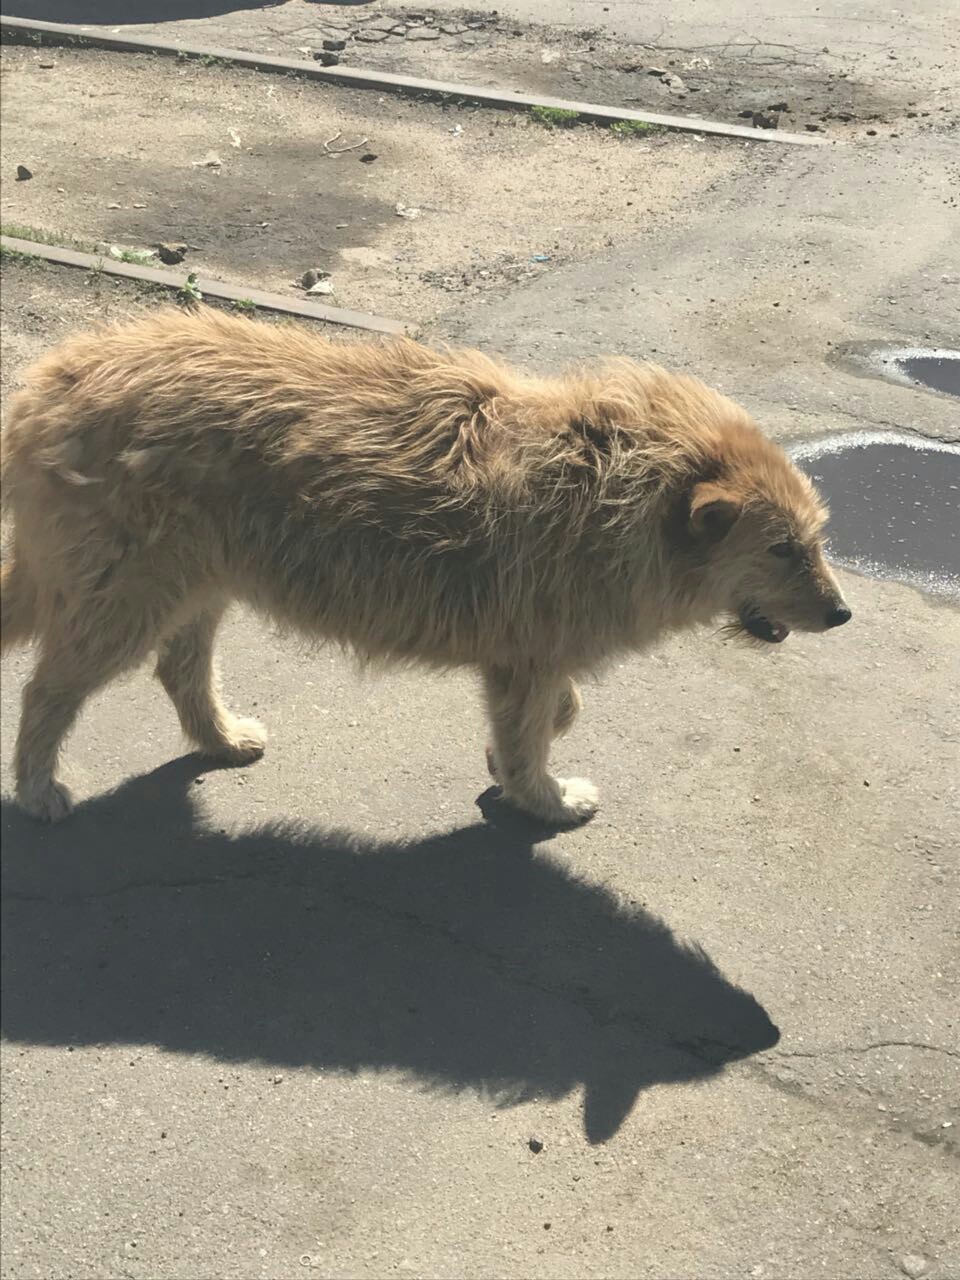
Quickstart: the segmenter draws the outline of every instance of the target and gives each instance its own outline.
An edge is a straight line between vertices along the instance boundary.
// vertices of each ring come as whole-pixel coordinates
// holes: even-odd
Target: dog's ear
[[[710,481],[698,483],[693,489],[690,500],[689,531],[700,541],[714,543],[723,539],[742,513],[742,502],[736,494],[719,484]]]

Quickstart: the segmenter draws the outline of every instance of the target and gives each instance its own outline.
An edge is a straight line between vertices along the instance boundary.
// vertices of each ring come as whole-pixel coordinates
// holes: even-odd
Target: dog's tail
[[[27,643],[34,635],[37,628],[36,610],[37,596],[35,585],[22,559],[16,559],[12,548],[4,555],[0,570],[0,651],[4,652],[15,645]]]

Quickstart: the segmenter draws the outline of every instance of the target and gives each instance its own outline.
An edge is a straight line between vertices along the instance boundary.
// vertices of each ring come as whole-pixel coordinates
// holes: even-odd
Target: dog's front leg
[[[585,779],[556,779],[547,772],[547,764],[550,744],[560,725],[561,732],[571,722],[579,705],[579,696],[568,678],[534,668],[491,667],[483,673],[494,740],[493,760],[489,762],[506,798],[516,806],[548,822],[566,825],[585,821],[597,811],[599,801],[595,787]]]

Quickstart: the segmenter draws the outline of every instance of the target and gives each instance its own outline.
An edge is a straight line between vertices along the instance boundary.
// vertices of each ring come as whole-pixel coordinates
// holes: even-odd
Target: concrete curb
[[[413,327],[398,321],[286,297],[247,287],[238,286],[197,275],[196,286],[205,295],[221,300],[234,302],[249,300],[258,308],[306,319],[391,335],[412,333]],[[114,260],[108,256],[0,235],[0,244],[5,249],[63,265],[102,271],[106,274],[158,285],[174,290],[182,288],[185,277],[168,271]]]
[[[77,44],[125,52],[141,52],[215,59],[264,72],[296,75],[330,84],[471,102],[504,109],[529,110],[538,107],[576,112],[582,121],[608,124],[620,121],[637,121],[673,130],[730,137],[748,141],[807,146],[837,145],[834,141],[819,137],[725,123],[566,100],[382,72],[339,66],[330,68],[302,60],[264,56],[227,48],[186,44],[155,38],[147,40],[115,33],[104,33],[88,27],[0,16],[0,34],[26,43],[25,37],[50,37],[48,43]]]

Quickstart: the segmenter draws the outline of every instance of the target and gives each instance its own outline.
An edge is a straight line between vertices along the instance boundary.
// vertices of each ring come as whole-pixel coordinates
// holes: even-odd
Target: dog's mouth
[[[739,620],[741,625],[746,632],[753,637],[762,641],[773,644],[782,643],[790,633],[790,628],[783,623],[770,619],[751,607],[745,607],[740,611]]]

